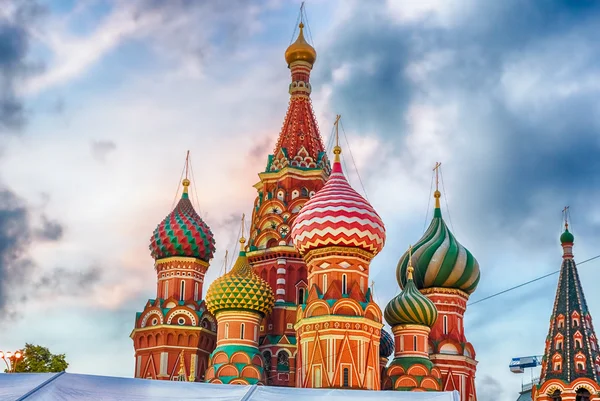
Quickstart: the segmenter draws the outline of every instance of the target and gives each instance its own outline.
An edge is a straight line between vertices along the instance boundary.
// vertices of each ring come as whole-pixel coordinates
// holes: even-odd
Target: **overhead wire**
[[[171,209],[173,209],[177,200],[177,194],[178,196],[180,186],[182,182],[185,171],[185,163],[181,173],[180,178],[177,185],[174,197],[172,203]]]
[[[424,221],[423,232],[425,232],[427,224],[428,217],[428,213],[430,209],[431,200],[432,196],[431,197],[433,190],[433,182],[435,174],[435,172],[432,172],[430,187],[430,192],[428,198],[428,204],[427,206],[425,219]]]
[[[443,176],[443,171],[440,166],[439,171],[440,169],[440,175],[442,183],[442,186],[444,198],[446,205],[448,216],[449,221],[452,228],[452,231],[455,232],[455,229],[453,225],[448,204],[448,198],[445,191],[445,188]]]
[[[201,215],[202,214],[201,209],[199,197],[198,195],[196,182],[192,165],[191,156],[189,156],[189,164],[188,162],[190,173],[190,177],[191,175],[193,185],[192,186],[192,190],[195,198],[196,208],[198,209],[198,213]]]
[[[506,293],[513,290],[523,287],[527,285],[559,273],[561,269],[555,271],[536,278],[528,281],[524,283],[517,285],[501,291],[490,295],[478,300],[468,303],[467,306],[471,306]],[[600,254],[591,258],[585,260],[581,262],[576,262],[576,265],[579,266],[593,260],[600,258]]]
[[[344,128],[343,123],[340,119],[340,122],[343,134],[347,144],[349,153],[353,164],[362,189],[364,194],[367,201],[369,201],[367,192],[363,184],[363,182],[358,170],[355,160],[352,153],[348,138],[346,134]]]

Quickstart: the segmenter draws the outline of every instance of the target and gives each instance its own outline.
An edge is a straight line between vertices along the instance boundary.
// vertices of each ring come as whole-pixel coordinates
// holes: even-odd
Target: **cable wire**
[[[178,196],[180,186],[182,182],[185,170],[185,162],[181,173],[180,178],[177,185],[174,197],[171,208],[172,210],[175,206],[175,204],[177,200],[177,194]]]
[[[340,122],[343,134],[347,144],[349,153],[357,175],[362,189],[365,196],[366,200],[369,201],[368,195],[366,190],[364,186],[353,156],[349,142],[343,126],[343,123],[340,119]]]
[[[432,196],[431,197],[433,190],[433,182],[435,174],[435,172],[432,172],[430,187],[430,192],[428,198],[428,204],[427,206],[425,219],[424,223],[423,232],[425,232],[427,224],[428,217],[428,213],[430,209],[431,200]]]
[[[440,175],[442,183],[442,187],[444,195],[444,199],[446,204],[448,214],[448,218],[451,226],[452,227],[452,231],[456,233],[455,229],[453,225],[452,221],[448,204],[448,199],[445,191],[445,187],[443,177],[443,172],[440,166],[439,171],[440,169]]]
[[[522,287],[535,282],[559,273],[561,269],[555,271],[515,286],[496,293],[475,301],[468,303],[467,306],[474,305],[484,301],[498,296],[508,292]],[[576,265],[579,266],[590,261],[600,258],[600,255],[598,255],[578,263],[576,261]]]

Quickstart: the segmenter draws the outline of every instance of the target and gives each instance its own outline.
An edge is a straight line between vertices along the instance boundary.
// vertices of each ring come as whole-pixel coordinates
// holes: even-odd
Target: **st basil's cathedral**
[[[142,311],[137,313],[131,337],[135,348],[135,378],[308,388],[417,391],[459,391],[461,401],[475,401],[476,351],[464,332],[464,316],[469,298],[480,282],[479,262],[454,236],[443,219],[440,204],[441,193],[435,186],[433,219],[422,237],[411,246],[402,246],[396,272],[400,292],[383,309],[374,301],[369,282],[370,263],[385,246],[385,225],[370,203],[347,183],[340,159],[342,148],[335,143],[332,163],[328,157],[312,108],[310,75],[318,54],[305,40],[301,21],[297,38],[284,53],[291,76],[289,105],[275,148],[254,186],[256,193],[247,240],[242,220],[239,253],[231,270],[212,282],[202,300],[204,278],[216,249],[214,235],[192,206],[188,192],[190,181],[184,178],[182,196],[175,207],[154,230],[149,244],[157,276],[156,298],[148,300]],[[571,252],[572,238],[562,238],[565,257],[542,373],[545,382],[532,396],[533,400],[554,400],[576,376],[594,395],[589,400],[597,400],[600,356]],[[384,319],[391,327],[391,334],[384,327]],[[573,343],[578,352],[569,353]]]

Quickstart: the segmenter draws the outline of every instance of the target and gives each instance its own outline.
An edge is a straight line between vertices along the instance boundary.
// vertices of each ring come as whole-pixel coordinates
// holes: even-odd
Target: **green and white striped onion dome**
[[[385,320],[392,326],[403,324],[413,324],[431,327],[435,324],[438,314],[437,309],[432,301],[428,298],[420,293],[413,281],[413,267],[409,266],[407,274],[407,281],[405,287],[402,292],[391,300],[387,305],[384,312]]]
[[[439,201],[440,193],[436,190],[434,195],[436,199],[436,205],[432,222],[422,238],[413,246],[412,263],[415,268],[414,283],[418,289],[438,287],[462,290],[468,294],[474,292],[480,279],[480,271],[478,262],[470,252],[458,242],[447,226],[442,217]],[[397,280],[401,288],[405,287],[407,281],[406,276],[408,261],[408,251],[400,259],[396,270]]]

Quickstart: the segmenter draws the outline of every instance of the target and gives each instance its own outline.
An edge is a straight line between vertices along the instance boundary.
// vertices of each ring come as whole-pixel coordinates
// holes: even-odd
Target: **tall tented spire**
[[[291,82],[289,86],[290,102],[276,146],[272,155],[270,154],[266,172],[276,172],[288,166],[305,170],[314,169],[324,169],[329,173],[329,164],[323,143],[314,114],[310,98],[311,89],[310,78],[310,73],[316,59],[316,50],[306,42],[303,31],[304,25],[301,21],[299,28],[299,34],[297,40],[288,47],[285,53],[285,58],[291,73]]]
[[[600,388],[598,384],[600,368],[600,355],[596,336],[572,252],[574,237],[568,230],[568,223],[565,218],[565,229],[560,239],[564,252],[553,310],[542,363],[542,368],[540,380],[536,393],[542,398],[554,384],[560,383],[560,388],[575,390],[579,389],[583,383],[588,385],[581,388],[592,388],[596,393]]]

